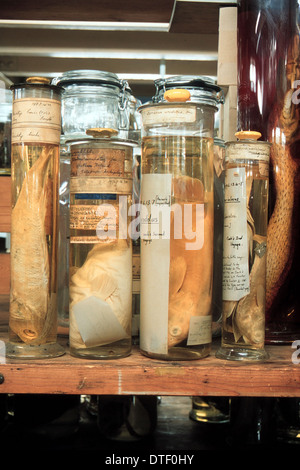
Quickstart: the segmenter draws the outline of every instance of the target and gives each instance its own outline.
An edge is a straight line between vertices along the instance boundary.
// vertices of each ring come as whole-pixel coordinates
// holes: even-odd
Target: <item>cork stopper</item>
[[[86,130],[86,134],[96,138],[109,138],[118,134],[118,132],[116,129],[108,128],[91,128]]]
[[[29,77],[26,79],[26,83],[31,84],[42,84],[49,85],[51,81],[48,78],[44,77],[32,76],[34,77]]]
[[[240,140],[257,140],[261,137],[261,133],[256,131],[240,131],[235,133],[236,138]]]
[[[172,90],[167,90],[164,94],[164,99],[169,102],[185,102],[189,100],[191,96],[189,91],[185,89],[170,89]]]

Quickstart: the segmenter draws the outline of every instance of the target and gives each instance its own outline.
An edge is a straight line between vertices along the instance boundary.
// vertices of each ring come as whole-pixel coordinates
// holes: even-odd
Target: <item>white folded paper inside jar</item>
[[[92,347],[112,343],[128,337],[128,335],[118,320],[111,306],[105,301],[95,296],[90,296],[76,303],[73,307],[73,311],[79,332],[86,347]]]

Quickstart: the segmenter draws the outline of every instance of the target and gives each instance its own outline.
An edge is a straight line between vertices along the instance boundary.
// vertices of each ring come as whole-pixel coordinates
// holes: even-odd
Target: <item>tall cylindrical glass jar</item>
[[[202,80],[189,80],[185,78],[176,77],[167,81],[158,83],[158,92],[152,103],[140,107],[142,118],[142,161],[141,184],[141,301],[140,324],[140,347],[142,352],[148,356],[167,360],[196,359],[206,356],[210,353],[212,334],[212,297],[213,251],[214,199],[213,188],[213,150],[214,116],[217,106],[219,88]]]
[[[57,220],[59,149],[61,126],[61,91],[60,87],[50,85],[46,78],[31,77],[25,84],[13,85],[12,142],[12,205],[11,228],[11,280],[9,322],[9,341],[6,352],[9,357],[42,358],[64,354],[64,349],[57,342],[57,312],[56,308],[57,290],[57,277],[56,273],[57,257]]]
[[[70,166],[70,149],[67,141],[71,139],[85,139],[92,138],[86,134],[88,128],[110,128],[119,133],[118,137],[128,138],[128,132],[130,124],[129,98],[130,94],[127,83],[120,80],[116,74],[105,71],[80,69],[67,71],[53,79],[52,84],[63,86],[62,101],[62,127],[60,165],[59,198],[59,226],[58,249],[60,263],[58,267],[58,313],[59,333],[68,334],[69,322],[69,210],[70,202],[69,198]]]
[[[224,188],[225,166],[225,144],[224,140],[215,137],[214,140],[214,260],[213,283],[213,287],[212,330],[213,337],[220,336],[221,334],[222,312],[222,283],[223,271],[222,267],[223,249],[223,236],[224,214]]]
[[[59,194],[58,229],[58,256],[59,262],[57,271],[58,283],[58,296],[57,300],[58,322],[58,333],[66,336],[68,335],[69,321],[69,238],[70,240],[69,229],[70,201],[70,169],[71,165],[70,158],[70,151],[69,146],[65,141],[64,137],[62,135],[60,146],[59,188]]]
[[[75,356],[96,359],[109,359],[127,356],[131,351],[132,291],[132,245],[129,230],[129,213],[132,196],[132,157],[133,143],[114,138],[108,130],[106,138],[101,130],[90,130],[88,134],[95,135],[93,139],[70,142],[71,154],[70,198],[70,265],[69,269],[70,321],[70,353]]]
[[[11,175],[11,130],[12,108],[12,91],[4,88],[0,88],[0,175]]]
[[[251,131],[236,133],[240,140],[226,143],[224,206],[223,268],[223,301],[222,324],[222,344],[216,354],[218,358],[234,360],[262,360],[268,357],[264,347],[265,333],[266,266],[267,252],[268,194],[270,143],[256,140],[262,135]]]

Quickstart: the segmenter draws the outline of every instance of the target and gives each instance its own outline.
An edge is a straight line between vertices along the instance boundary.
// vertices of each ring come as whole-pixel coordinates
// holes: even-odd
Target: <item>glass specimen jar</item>
[[[87,131],[89,139],[70,142],[71,156],[70,197],[70,247],[69,286],[70,305],[69,309],[70,353],[75,356],[96,359],[109,359],[122,357],[130,354],[132,341],[131,334],[132,308],[132,244],[129,232],[129,212],[132,195],[132,160],[133,142],[115,138],[111,129],[95,129]]]
[[[270,143],[257,140],[262,135],[258,132],[249,132],[237,132],[238,141],[226,143],[225,172],[223,254],[223,300],[222,323],[222,344],[216,354],[218,358],[233,360],[262,360],[268,357],[264,346],[265,330],[266,269],[267,247],[268,200]]]
[[[299,166],[300,126],[299,88],[300,81],[299,54],[299,2],[295,0],[239,0],[238,5],[238,130],[257,129],[262,135],[262,139],[272,143],[270,155],[268,246],[266,295],[266,329],[265,340],[266,344],[290,344],[300,336],[300,305],[299,290],[300,268],[300,246],[299,241],[300,213],[299,209],[300,199]]]
[[[213,337],[219,336],[221,335],[222,313],[222,277],[223,239],[224,213],[224,188],[225,166],[225,144],[224,140],[215,137],[214,140],[214,266],[216,267],[213,272],[213,287],[212,330]]]
[[[86,131],[91,128],[111,128],[118,131],[128,131],[129,125],[129,108],[127,104],[129,97],[128,87],[127,83],[120,80],[116,74],[110,72],[94,70],[70,70],[53,79],[52,83],[63,87],[64,91],[62,97],[62,129],[65,139],[71,139],[84,137],[87,138]]]
[[[57,303],[59,334],[68,335],[69,321],[69,244],[70,235],[69,234],[70,197],[70,151],[69,146],[65,141],[64,137],[62,135],[60,146],[59,188],[59,192],[58,231],[58,255],[59,263],[57,269],[57,274],[58,290]]]
[[[4,88],[0,88],[0,175],[11,175],[11,130],[12,108],[12,91]]]
[[[164,81],[157,82],[157,93],[152,103],[143,105],[140,109],[142,120],[141,212],[141,279],[140,348],[142,353],[151,357],[171,360],[197,359],[210,354],[212,333],[213,231],[214,220],[213,153],[214,116],[219,98],[220,88],[199,78],[196,80],[185,77],[174,77]]]
[[[59,332],[68,334],[69,322],[69,271],[69,212],[70,150],[67,141],[71,139],[84,139],[93,138],[86,134],[87,129],[94,128],[110,128],[119,132],[118,138],[127,138],[128,131],[130,124],[130,115],[129,104],[130,90],[126,82],[120,81],[116,74],[104,71],[82,69],[84,70],[70,70],[53,79],[52,84],[63,86],[62,101],[62,127],[60,165],[59,204],[59,239],[58,248],[60,263],[58,267],[58,281],[59,285],[58,294],[58,312]]]
[[[59,148],[61,128],[61,91],[60,87],[50,85],[47,79],[36,77],[28,78],[26,83],[12,86],[13,94],[12,133],[12,204],[11,227],[11,280],[9,322],[9,341],[6,348],[7,357],[42,358],[57,356],[64,353],[64,348],[57,343],[57,311],[56,307],[57,291],[56,267],[57,263],[57,225]]]

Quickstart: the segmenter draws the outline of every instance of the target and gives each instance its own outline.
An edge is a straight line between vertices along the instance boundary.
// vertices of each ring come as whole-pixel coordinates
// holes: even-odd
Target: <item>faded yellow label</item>
[[[124,150],[107,148],[91,148],[76,148],[72,149],[71,158],[71,177],[93,177],[95,176],[124,177],[124,170],[125,154]]]
[[[71,232],[70,243],[105,243],[114,241],[118,238],[119,222],[119,210],[118,206],[114,204],[92,205],[83,205],[78,204],[70,206],[70,228]],[[86,231],[90,231],[87,235]]]
[[[18,143],[29,142],[40,143],[59,144],[61,132],[61,106],[60,101],[44,98],[22,98],[13,101],[12,124],[12,144]]]
[[[110,194],[123,194],[125,195],[132,194],[132,178],[122,178],[106,176],[104,177],[91,176],[89,177],[70,177],[70,193],[84,193],[91,192],[93,193],[98,192]]]

